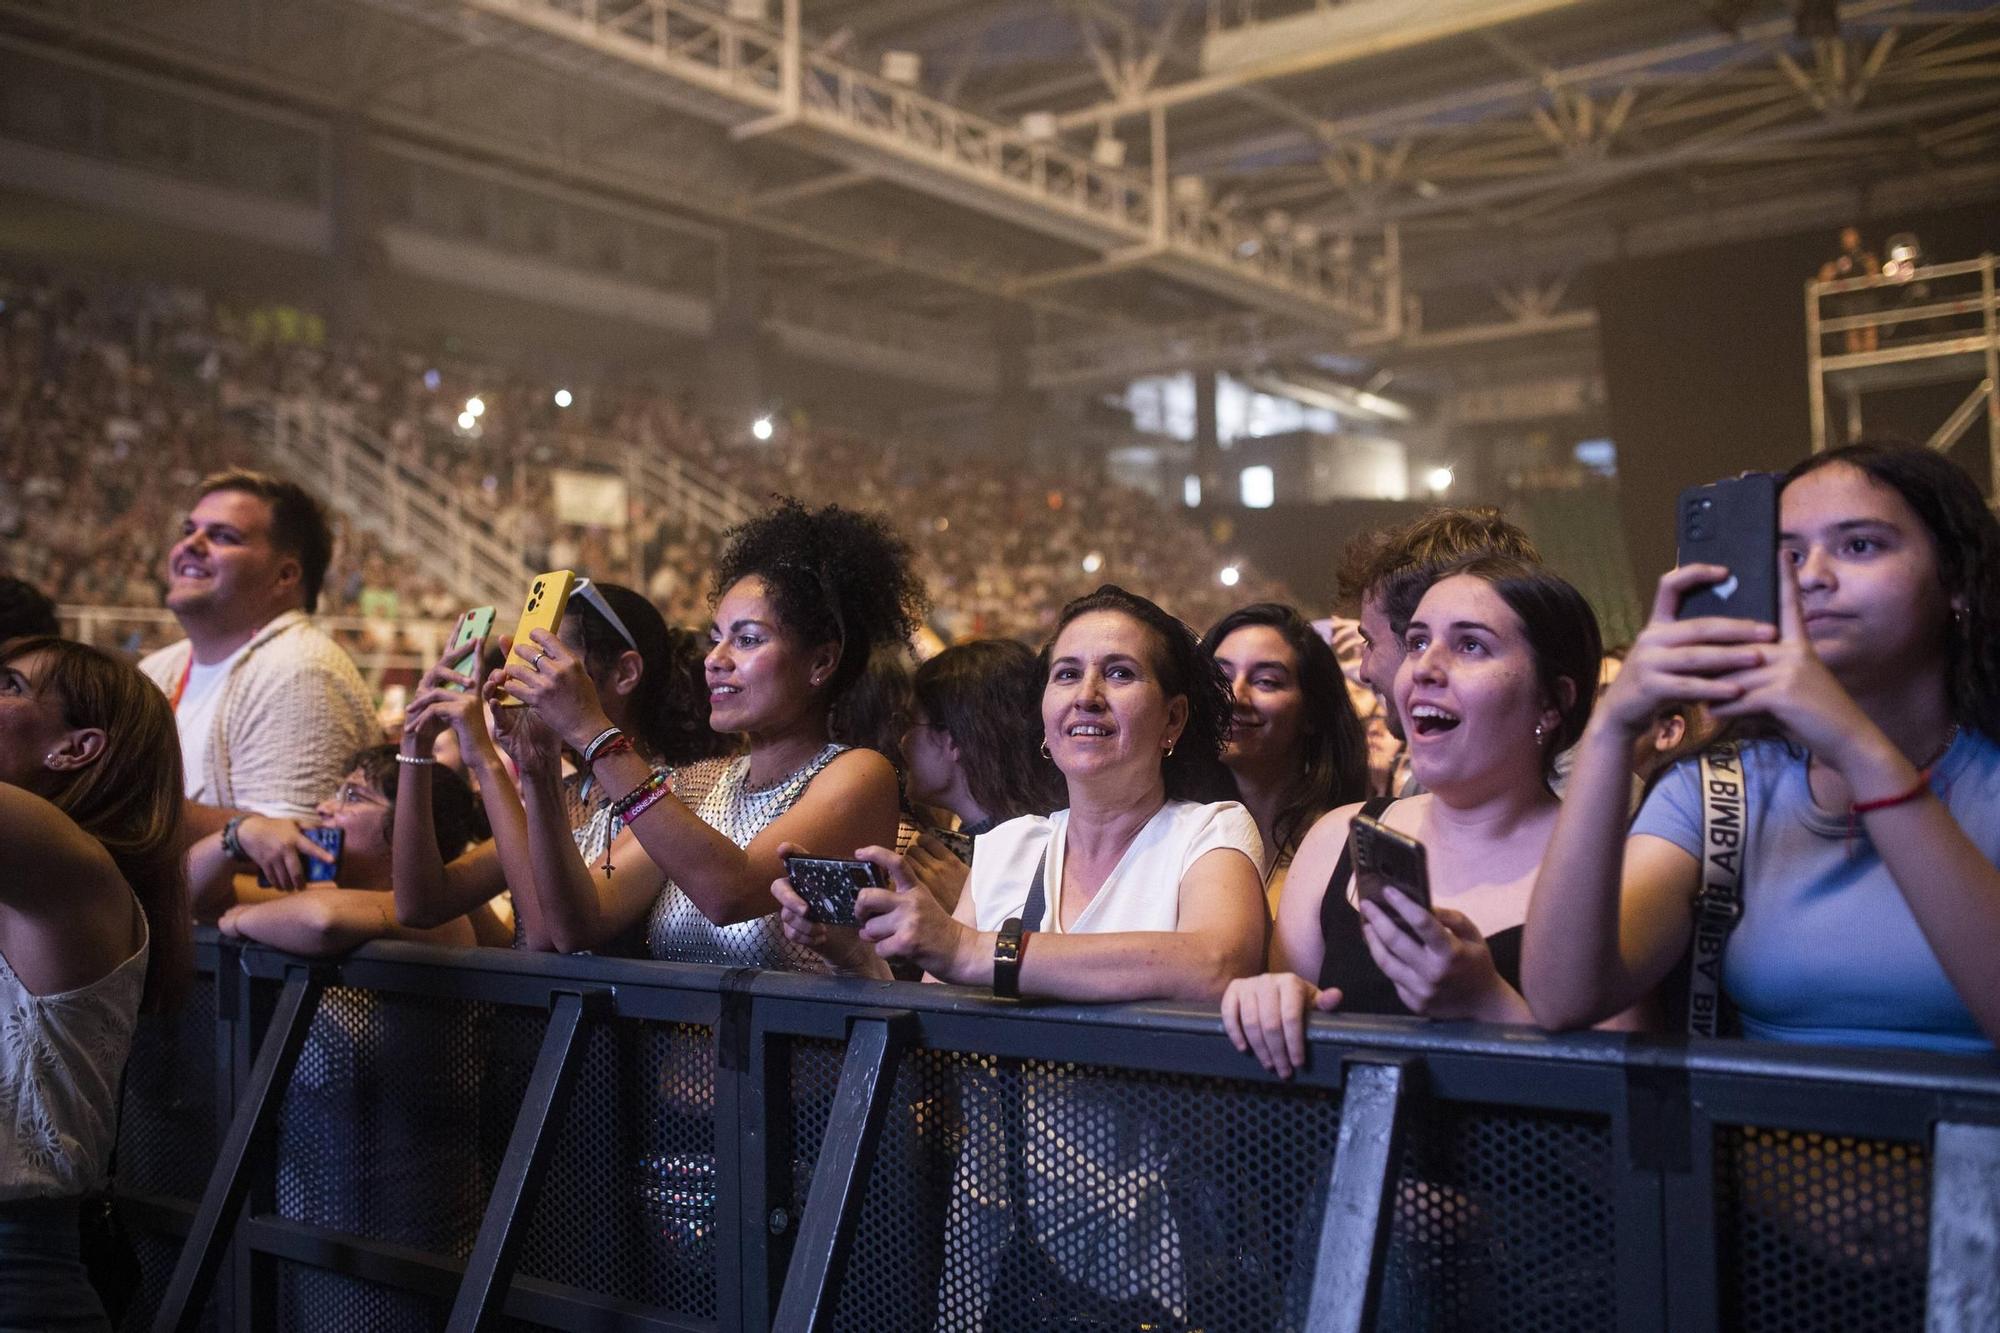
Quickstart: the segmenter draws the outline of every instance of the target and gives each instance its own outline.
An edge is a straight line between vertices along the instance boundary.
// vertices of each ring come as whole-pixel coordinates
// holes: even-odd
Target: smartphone
[[[305,867],[307,883],[336,883],[339,876],[344,839],[344,832],[335,826],[305,828],[300,831],[306,838],[332,854],[333,860],[329,862],[300,855]],[[260,869],[257,876],[257,884],[262,887],[271,887],[269,880]]]
[[[817,923],[852,927],[856,925],[855,904],[861,888],[887,886],[879,870],[871,863],[852,859],[794,856],[784,858],[787,874],[796,892],[806,902],[808,919]]]
[[[1355,815],[1350,828],[1350,842],[1358,898],[1375,903],[1408,932],[1415,934],[1395,910],[1382,901],[1383,889],[1392,885],[1425,910],[1432,909],[1424,844],[1366,815]]]
[[[496,615],[496,607],[482,606],[466,611],[458,618],[446,648],[445,663],[448,669],[476,679],[479,666],[478,656],[481,644],[491,631]],[[464,687],[452,685],[447,687],[462,692]]]
[[[534,578],[515,630],[507,664],[519,661],[525,665],[539,650],[530,637],[532,630],[541,629],[557,632],[576,578],[573,572],[565,569],[541,573]],[[522,707],[522,701],[503,691],[501,698],[496,701],[497,706]]]
[[[1679,607],[1678,618],[1721,616],[1776,624],[1778,616],[1777,561],[1778,500],[1776,476],[1768,473],[1746,473],[1741,476],[1682,491],[1677,506],[1678,564],[1707,563],[1727,567],[1730,575],[1722,581],[1688,592]]]

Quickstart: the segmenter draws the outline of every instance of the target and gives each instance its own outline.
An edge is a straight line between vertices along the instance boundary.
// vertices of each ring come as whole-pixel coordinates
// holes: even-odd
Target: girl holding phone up
[[[1736,1006],[1744,1035],[1769,1040],[1990,1053],[2000,1027],[2000,737],[2000,526],[1965,473],[1931,450],[1863,444],[1816,455],[1791,470],[1779,491],[1779,624],[1715,616],[1676,618],[1684,596],[1731,573],[1715,565],[1689,565],[1663,577],[1652,616],[1578,746],[1578,762],[1528,919],[1523,976],[1536,1017],[1549,1027],[1582,1026],[1648,992],[1690,949],[1703,813],[1697,765],[1687,760],[1660,778],[1628,834],[1613,772],[1622,771],[1633,739],[1664,704],[1702,702],[1718,720],[1756,728],[1740,749],[1744,800],[1739,919],[1724,947],[1720,990]]]
[[[1581,736],[1592,709],[1602,647],[1595,616],[1576,589],[1539,566],[1504,557],[1480,557],[1444,574],[1425,592],[1406,631],[1407,654],[1394,679],[1395,703],[1406,724],[1412,768],[1427,794],[1342,807],[1318,820],[1299,847],[1279,908],[1268,973],[1232,982],[1221,1003],[1224,1023],[1232,1043],[1284,1078],[1305,1062],[1305,1017],[1315,1009],[1513,1022],[1532,1021],[1518,987],[1519,943],[1531,889],[1559,807],[1549,785],[1555,756]],[[1390,886],[1377,902],[1358,900],[1348,848],[1351,823],[1364,810],[1427,847],[1432,911]]]

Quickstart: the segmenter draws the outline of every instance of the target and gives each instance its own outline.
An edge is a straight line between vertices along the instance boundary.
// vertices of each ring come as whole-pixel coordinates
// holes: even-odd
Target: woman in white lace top
[[[117,1092],[141,1005],[168,997],[188,955],[184,877],[178,855],[182,776],[174,719],[165,698],[133,669],[92,648],[49,638],[17,639],[0,654],[0,1328],[108,1329],[100,1303],[85,1278],[78,1251],[77,1215],[82,1197],[104,1185],[116,1131]]]

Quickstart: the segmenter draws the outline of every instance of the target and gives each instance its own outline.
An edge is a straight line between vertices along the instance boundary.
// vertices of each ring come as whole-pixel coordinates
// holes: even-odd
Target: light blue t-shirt
[[[1725,947],[1723,989],[1738,1009],[1745,1037],[1816,1044],[1896,1047],[1989,1055],[1994,1048],[1954,989],[1863,827],[1812,803],[1805,754],[1773,739],[1743,745],[1747,829],[1742,874],[1744,912]],[[1988,859],[2000,865],[2000,746],[1980,733],[1964,730],[1933,770],[1933,785],[1958,823]],[[1689,759],[1667,772],[1648,798],[1630,831],[1659,837],[1698,857],[1701,825],[1697,762]]]

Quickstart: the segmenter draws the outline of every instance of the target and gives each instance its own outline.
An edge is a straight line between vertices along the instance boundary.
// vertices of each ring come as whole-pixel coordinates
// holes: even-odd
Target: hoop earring
[[[1164,757],[1169,758],[1173,755],[1177,744],[1177,740],[1169,740],[1165,747]]]
[[[1046,760],[1052,760],[1052,755],[1047,741],[1045,739],[1040,743],[1039,750],[1042,757]]]

